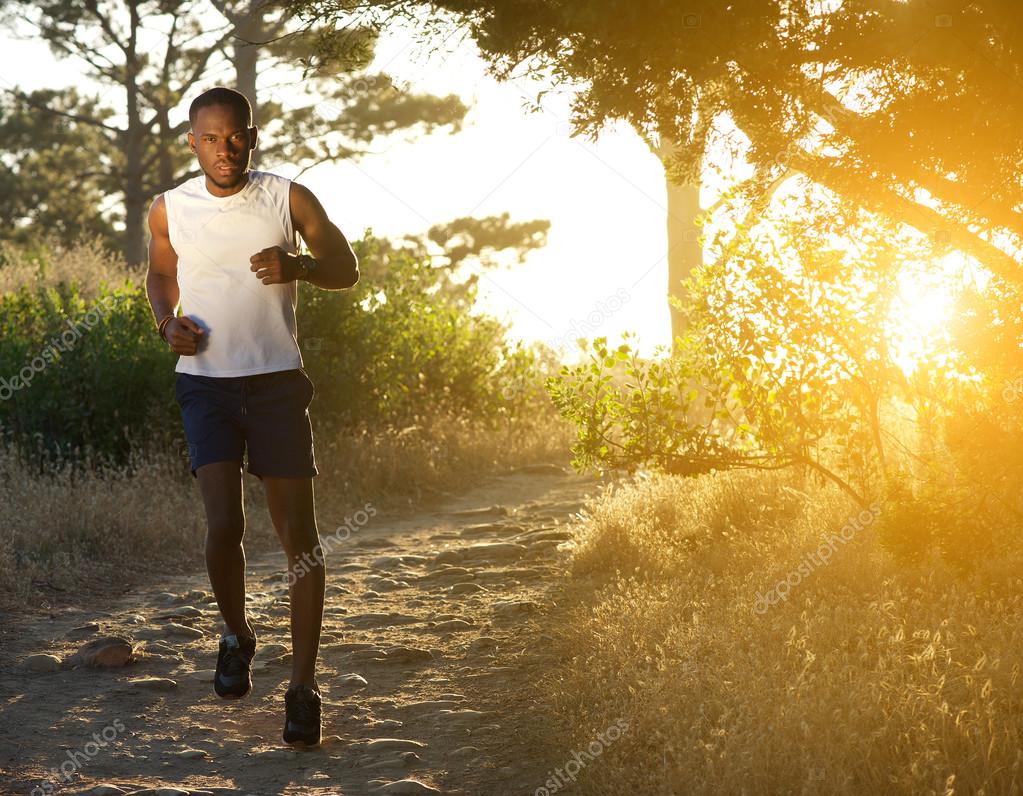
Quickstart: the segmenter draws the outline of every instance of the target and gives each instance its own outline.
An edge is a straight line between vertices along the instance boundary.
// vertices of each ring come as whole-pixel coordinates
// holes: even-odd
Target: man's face
[[[256,146],[256,127],[246,128],[246,118],[234,108],[224,105],[212,105],[198,110],[193,128],[188,135],[189,146],[197,156],[200,166],[210,181],[221,188],[228,189],[243,181],[250,162],[251,151]]]

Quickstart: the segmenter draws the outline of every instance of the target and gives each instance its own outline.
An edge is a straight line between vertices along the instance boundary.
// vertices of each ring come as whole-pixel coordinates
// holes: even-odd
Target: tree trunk
[[[127,92],[127,127],[124,140],[125,165],[124,178],[125,208],[125,229],[123,254],[129,267],[141,265],[146,260],[144,226],[143,163],[143,137],[145,132],[140,118],[139,95],[137,83],[139,69],[136,53],[137,31],[139,23],[137,9],[133,4],[130,8],[131,26],[125,56],[125,85]]]
[[[668,267],[667,295],[683,298],[682,281],[697,267],[703,264],[703,254],[698,223],[702,213],[700,202],[700,184],[675,184],[668,175],[668,165],[675,150],[675,143],[662,136],[658,152],[666,171]],[[670,306],[670,313],[673,351],[675,338],[685,332],[683,315],[675,308]]]
[[[233,42],[231,59],[236,72],[236,89],[247,97],[252,107],[254,124],[258,126],[263,123],[259,113],[258,97],[256,84],[260,42],[264,41],[267,31],[264,22],[264,13],[265,0],[251,0],[246,12],[231,18],[235,26],[235,37]],[[251,152],[251,168],[257,168],[260,154],[257,142],[257,148]]]

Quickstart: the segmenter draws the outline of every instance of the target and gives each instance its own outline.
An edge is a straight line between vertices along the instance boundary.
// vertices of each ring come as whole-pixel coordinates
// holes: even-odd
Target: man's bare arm
[[[179,289],[177,281],[177,255],[170,242],[164,197],[160,195],[155,199],[150,208],[148,219],[151,235],[148,250],[148,268],[146,278],[147,295],[156,321],[175,313],[179,300]]]
[[[358,260],[348,241],[335,224],[331,222],[316,196],[305,186],[292,182],[290,193],[290,205],[293,226],[300,234],[318,264],[315,270],[305,277],[308,282],[322,288],[333,290],[347,288],[357,284],[359,277]]]
[[[146,281],[147,296],[157,322],[169,315],[176,315],[180,294],[177,279],[177,267],[178,257],[170,242],[165,200],[161,194],[151,205],[148,218],[151,233]],[[188,317],[172,319],[165,328],[164,334],[172,349],[178,354],[189,355],[196,353],[199,337],[204,331]]]

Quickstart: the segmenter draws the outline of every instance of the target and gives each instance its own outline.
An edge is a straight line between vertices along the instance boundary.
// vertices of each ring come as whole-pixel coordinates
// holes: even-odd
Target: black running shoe
[[[319,692],[311,687],[303,684],[296,684],[288,689],[285,696],[286,716],[283,734],[283,738],[286,743],[313,746],[319,744],[321,729],[321,697]]]
[[[256,638],[231,634],[222,636],[220,640],[219,653],[214,681],[214,689],[219,696],[227,699],[244,697],[251,689],[251,662],[255,652]]]

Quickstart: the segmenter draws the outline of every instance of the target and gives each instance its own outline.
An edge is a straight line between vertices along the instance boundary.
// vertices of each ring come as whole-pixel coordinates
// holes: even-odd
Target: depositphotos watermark
[[[534,791],[534,796],[549,796],[559,790],[570,782],[574,782],[580,770],[602,754],[605,748],[621,737],[628,728],[628,724],[623,718],[617,718],[615,722],[602,732],[597,734],[598,740],[594,740],[589,743],[585,751],[574,751],[571,759],[566,762],[563,767],[555,769],[545,783]],[[583,761],[583,757],[589,758]]]
[[[1012,403],[1019,399],[1023,392],[1023,377],[1017,377],[1016,379],[1006,382],[1001,394],[1004,401],[1008,403]]]
[[[59,334],[51,337],[39,354],[32,358],[17,374],[8,378],[0,378],[0,402],[10,399],[16,391],[29,386],[36,375],[57,359],[59,354],[71,351],[78,340],[82,337],[83,329],[90,329],[98,324],[101,317],[110,312],[117,298],[109,295],[97,302],[103,308],[95,307],[88,312],[78,321],[73,323],[69,318],[66,322],[68,328]]]
[[[875,502],[868,509],[864,509],[855,517],[850,517],[837,534],[832,533],[820,544],[816,551],[807,554],[797,568],[789,572],[785,579],[779,581],[764,594],[757,592],[754,611],[759,614],[765,614],[769,607],[787,599],[792,587],[797,586],[818,567],[827,564],[836,548],[836,542],[840,540],[844,544],[852,540],[857,532],[872,524],[880,514],[881,510],[879,503]]]
[[[49,796],[57,786],[58,779],[69,785],[72,781],[72,774],[97,755],[102,747],[106,747],[121,734],[125,732],[125,726],[120,719],[116,718],[99,732],[91,734],[94,740],[86,742],[80,750],[67,750],[68,760],[64,761],[61,765],[50,769],[50,779],[44,781],[31,789],[30,796]]]
[[[377,514],[377,508],[367,501],[363,509],[357,510],[351,517],[345,516],[345,522],[332,533],[322,538],[314,548],[312,553],[305,552],[296,563],[290,566],[281,582],[271,587],[270,592],[277,596],[282,596],[288,593],[291,586],[317,566],[323,566],[325,562],[325,555],[329,553],[335,545],[339,545],[351,537],[352,533],[364,526]]]

